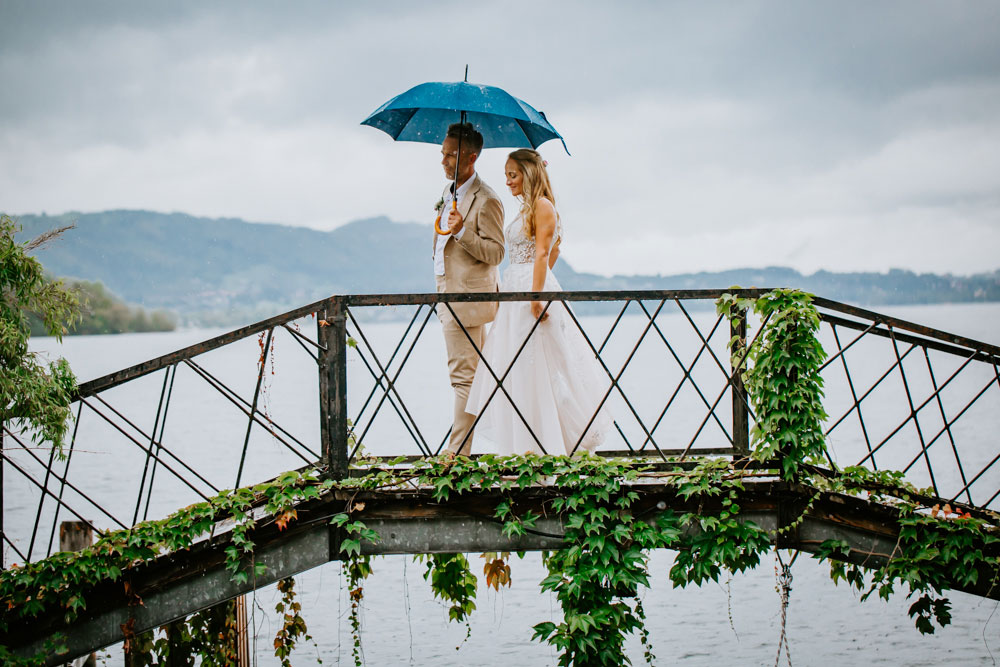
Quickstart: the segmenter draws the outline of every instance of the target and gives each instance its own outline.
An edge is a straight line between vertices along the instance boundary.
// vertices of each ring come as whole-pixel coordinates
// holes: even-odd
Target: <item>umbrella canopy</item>
[[[484,148],[503,147],[537,147],[546,141],[558,138],[568,154],[564,140],[542,113],[523,101],[496,87],[464,82],[428,82],[416,86],[386,102],[361,123],[386,132],[396,141],[408,141],[441,144],[444,139],[449,125],[458,122],[469,122],[484,136]]]

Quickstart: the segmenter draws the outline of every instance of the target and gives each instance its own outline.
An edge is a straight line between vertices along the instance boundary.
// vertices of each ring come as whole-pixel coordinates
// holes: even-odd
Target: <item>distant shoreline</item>
[[[18,218],[24,229],[18,238],[31,238],[58,225],[74,223],[76,227],[37,255],[51,274],[100,283],[121,300],[151,311],[162,310],[174,313],[180,326],[225,327],[258,320],[334,294],[418,293],[435,291],[429,265],[430,240],[425,225],[395,222],[383,217],[357,221],[326,231],[225,218],[200,218],[180,213],[117,210],[93,213],[69,213],[59,216],[22,215]],[[834,300],[875,309],[879,306],[1000,301],[1000,267],[995,272],[965,276],[929,274],[897,269],[884,273],[820,271],[807,275],[786,267],[749,268],[670,275],[617,275],[609,277],[577,271],[563,258],[554,270],[565,290],[703,289],[735,286],[791,286]]]

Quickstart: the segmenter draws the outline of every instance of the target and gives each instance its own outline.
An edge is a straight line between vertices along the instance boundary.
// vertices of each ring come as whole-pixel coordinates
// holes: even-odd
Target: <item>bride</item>
[[[597,410],[611,383],[563,303],[553,302],[547,307],[540,301],[502,301],[483,348],[483,359],[477,367],[465,411],[481,415],[476,432],[494,441],[502,454],[544,453],[558,455],[594,450],[609,433],[613,422],[606,408]],[[562,289],[551,270],[557,260],[563,233],[545,164],[537,150],[521,149],[511,152],[505,165],[506,183],[512,194],[523,202],[519,213],[505,228],[510,264],[503,276],[500,289],[507,292],[558,291]],[[486,365],[503,381],[504,393]]]

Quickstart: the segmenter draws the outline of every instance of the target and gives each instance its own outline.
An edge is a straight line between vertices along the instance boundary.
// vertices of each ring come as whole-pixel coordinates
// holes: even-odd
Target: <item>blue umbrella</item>
[[[558,138],[569,155],[564,140],[541,112],[500,88],[467,82],[468,70],[466,65],[466,80],[461,82],[431,82],[420,84],[391,99],[378,108],[361,123],[386,132],[395,140],[440,144],[445,140],[448,126],[457,122],[472,124],[483,136],[484,148],[503,147],[536,147],[549,140]],[[443,235],[450,233],[440,227],[440,212],[434,230]],[[457,207],[457,201],[452,200],[452,208]],[[461,137],[458,148],[461,154]],[[455,188],[457,192],[457,169]]]
[[[397,141],[417,141],[433,144],[441,144],[451,123],[468,122],[483,134],[483,148],[537,148],[550,139],[560,139],[567,154],[566,143],[542,112],[500,88],[462,81],[422,83],[389,100],[360,123],[383,131]]]
[[[564,140],[543,114],[525,102],[496,87],[464,82],[431,82],[418,85],[389,100],[361,122],[383,131],[397,141],[408,141],[440,144],[444,139],[449,125],[458,122],[469,122],[483,135],[485,148],[502,147],[537,147],[546,141],[559,138],[568,154]]]

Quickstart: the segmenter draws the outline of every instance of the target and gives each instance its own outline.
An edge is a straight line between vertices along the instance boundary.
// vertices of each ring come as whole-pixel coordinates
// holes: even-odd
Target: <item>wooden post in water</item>
[[[317,312],[317,341],[319,345],[318,364],[319,370],[320,436],[323,462],[328,468],[328,474],[335,479],[342,479],[348,475],[347,383],[346,362],[347,349],[346,312],[343,297],[335,296],[328,300],[323,308]]]
[[[59,551],[79,551],[91,546],[94,540],[93,529],[86,523],[82,521],[64,521],[60,523],[59,538]],[[78,658],[66,664],[71,667],[97,667],[96,654],[92,652],[89,656]]]
[[[731,360],[741,363],[739,369],[731,363],[732,385],[732,419],[734,456],[748,456],[750,452],[749,441],[749,413],[747,405],[747,396],[742,375],[746,368],[746,330],[747,326],[746,311],[734,306],[731,319],[731,338],[739,338],[739,343],[733,346],[731,352]]]
[[[235,599],[236,609],[237,639],[237,651],[238,667],[250,667],[250,643],[248,630],[249,622],[247,612],[246,595],[242,595]]]

